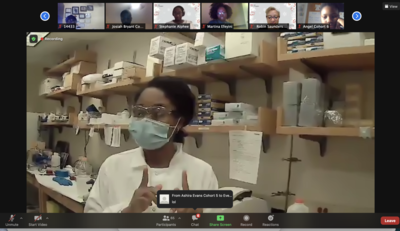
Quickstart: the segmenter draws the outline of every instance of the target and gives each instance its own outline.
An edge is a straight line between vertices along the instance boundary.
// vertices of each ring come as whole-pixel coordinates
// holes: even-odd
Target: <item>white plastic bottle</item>
[[[52,157],[51,160],[51,166],[53,170],[57,170],[61,168],[60,167],[61,158],[58,153],[55,152]]]
[[[309,213],[309,208],[305,205],[303,200],[301,199],[297,199],[296,198],[295,203],[288,207],[287,212],[288,213]]]

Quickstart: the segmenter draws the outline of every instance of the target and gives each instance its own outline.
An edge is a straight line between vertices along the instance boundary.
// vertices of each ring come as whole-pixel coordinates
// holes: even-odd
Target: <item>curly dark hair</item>
[[[223,3],[213,3],[212,2],[211,7],[209,14],[212,19],[217,20],[218,18],[218,9],[221,7],[223,7],[227,13],[227,19],[229,19],[232,15],[232,8],[230,6]]]

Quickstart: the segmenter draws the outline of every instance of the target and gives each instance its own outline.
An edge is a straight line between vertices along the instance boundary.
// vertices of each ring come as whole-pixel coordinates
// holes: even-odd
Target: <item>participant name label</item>
[[[163,190],[157,192],[157,206],[160,208],[195,208],[193,209],[202,208],[232,208],[233,204],[233,192],[228,190],[180,190],[182,191],[174,190]]]

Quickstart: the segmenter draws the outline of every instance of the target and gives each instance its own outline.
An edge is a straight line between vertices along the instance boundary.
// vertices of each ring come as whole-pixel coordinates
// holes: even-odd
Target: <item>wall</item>
[[[292,172],[291,191],[304,200],[310,208],[312,212],[316,212],[317,207],[326,207],[331,212],[374,212],[374,141],[355,138],[329,138],[327,151],[325,157],[319,157],[318,146],[311,142],[294,137],[294,156],[303,161],[293,164]],[[203,146],[197,149],[192,138],[186,140],[185,149],[188,153],[204,160],[213,166],[221,187],[228,186],[244,187],[253,190],[255,195],[268,199],[273,207],[284,208],[284,197],[271,197],[272,192],[284,191],[287,183],[288,169],[288,163],[281,160],[289,156],[290,136],[272,136],[271,141],[271,146],[267,154],[261,154],[258,182],[257,186],[229,179],[229,159],[228,134],[206,134],[203,139]],[[98,72],[107,68],[108,59],[111,59],[112,63],[122,60],[130,60],[133,50],[137,51],[137,62],[145,65],[149,48],[149,40],[160,33],[117,33],[89,47],[98,52]],[[342,89],[345,83],[361,83],[365,89],[367,96],[366,115],[371,117],[374,98],[374,73],[350,72],[346,73],[333,73],[329,83]],[[267,102],[267,97],[262,80],[256,79],[239,81],[237,85],[237,100],[263,107]],[[112,154],[137,147],[132,140],[122,141],[121,148],[113,148],[106,146],[96,134],[88,144],[88,158],[97,169],[105,159]],[[57,135],[58,139],[70,142],[73,161],[77,159],[83,152],[84,134],[75,135],[75,129],[64,129],[62,134]],[[288,76],[275,76],[273,83],[273,107],[281,106],[282,97],[282,83],[288,80]],[[125,97],[112,96],[108,103],[110,112],[118,112],[127,107]],[[207,84],[207,93],[228,93],[228,87],[222,83]],[[92,103],[100,105],[99,100],[84,97],[84,108]],[[52,110],[60,104],[56,102],[49,101],[44,105],[46,110]],[[66,103],[77,107],[77,100],[73,98]],[[291,78],[302,78],[299,73],[291,72]],[[292,197],[290,203],[295,199]]]
[[[64,15],[65,13],[65,9],[67,8],[71,8],[75,6],[79,7],[82,6],[93,5],[94,9],[93,11],[81,12],[84,13],[91,13],[90,23],[88,22],[84,22],[87,20],[83,19],[79,19],[77,16],[78,22],[82,22],[81,21],[85,23],[85,27],[82,29],[104,29],[104,24],[105,26],[104,19],[104,12],[105,8],[104,7],[104,3],[64,3]],[[65,21],[65,16],[64,18],[64,23]]]
[[[231,17],[228,21],[234,24],[235,29],[247,29],[248,25],[247,23],[248,19],[248,10],[244,11],[243,8],[242,3],[224,3],[228,5],[232,8],[232,13],[233,13]],[[209,14],[211,3],[202,3],[201,5],[202,23],[207,23],[212,20]]]
[[[146,25],[146,29],[151,29],[152,27],[152,20],[153,16],[152,7],[152,3],[140,3],[145,7],[141,9],[131,9],[131,3],[106,3],[106,23],[109,24],[120,24],[121,20],[120,15],[123,10],[128,10],[131,12],[132,16],[132,23],[145,23]]]

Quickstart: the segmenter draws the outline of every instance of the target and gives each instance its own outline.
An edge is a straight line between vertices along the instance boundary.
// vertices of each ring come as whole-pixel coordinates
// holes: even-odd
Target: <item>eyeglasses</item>
[[[166,117],[175,111],[171,110],[169,110],[162,106],[147,107],[139,106],[133,106],[132,109],[132,113],[135,118],[142,118],[149,117],[154,120],[160,120]]]
[[[267,16],[268,19],[275,19],[275,20],[281,17],[275,16]]]
[[[226,12],[222,11],[217,13],[220,15],[223,15],[228,14]]]

